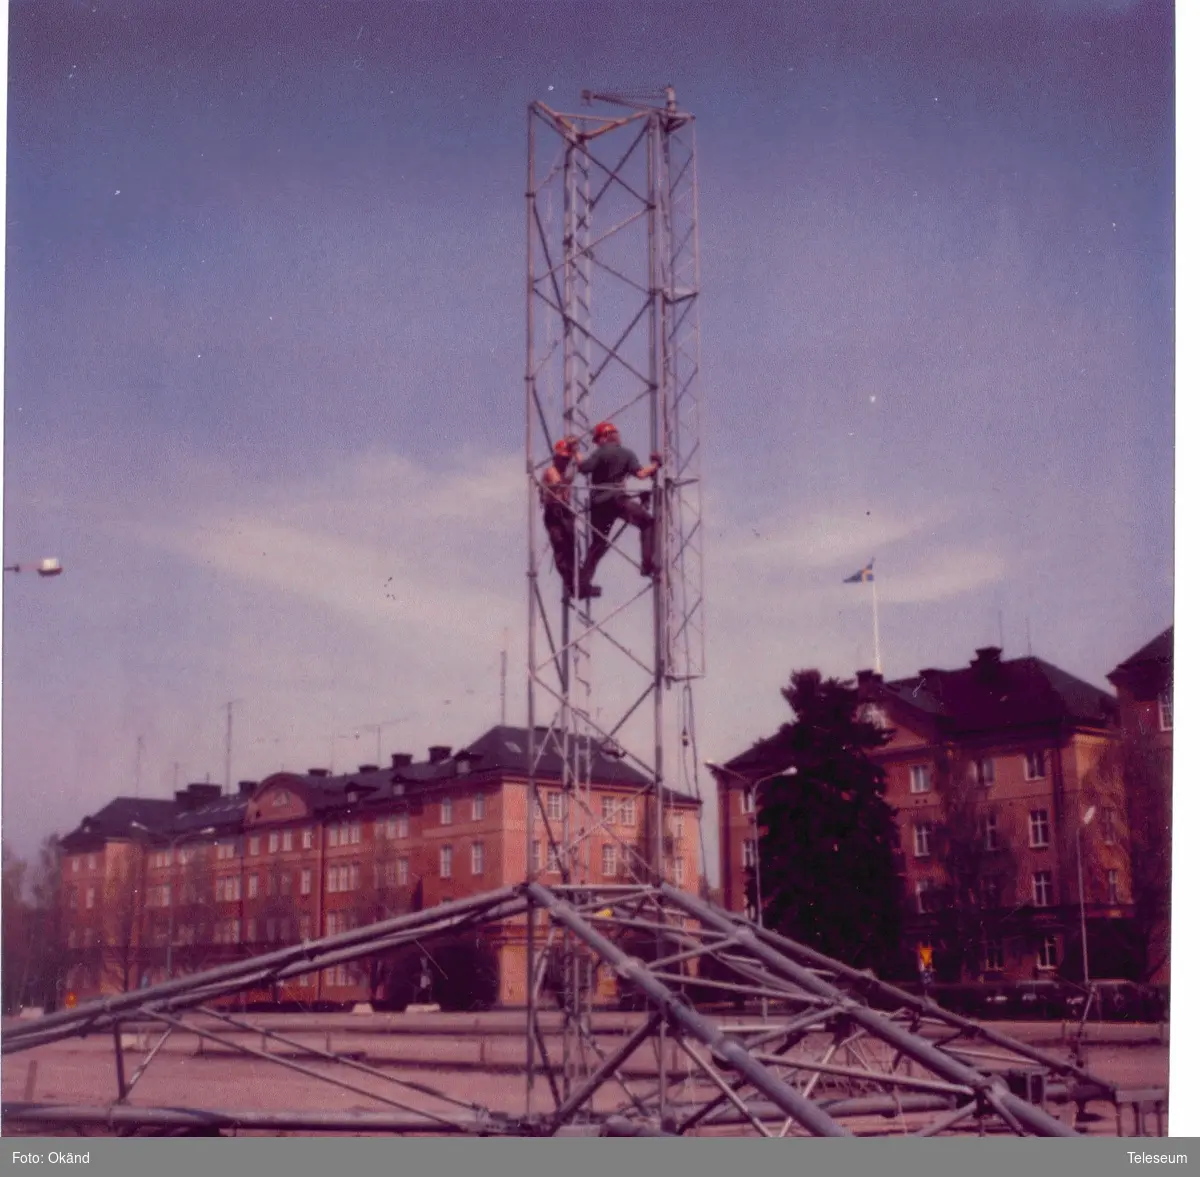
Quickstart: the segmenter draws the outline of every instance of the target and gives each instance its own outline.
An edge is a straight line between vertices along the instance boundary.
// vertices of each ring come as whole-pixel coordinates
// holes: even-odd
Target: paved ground
[[[202,1045],[195,1033],[175,1033],[163,1046],[134,1089],[130,1102],[140,1105],[265,1111],[320,1110],[325,1112],[401,1109],[457,1115],[479,1106],[519,1115],[526,1108],[524,1022],[522,1014],[501,1012],[481,1015],[252,1015],[247,1019],[256,1027],[358,1059],[380,1074],[349,1074],[324,1063],[300,1059],[300,1053],[257,1032],[242,1033],[238,1041],[253,1049],[284,1056],[278,1061],[244,1057],[226,1046]],[[103,1105],[116,1097],[115,1068],[111,1038],[97,1035],[3,1057],[2,1078],[5,1100],[32,1099],[74,1104]],[[1158,1026],[1107,1025],[1090,1028],[1085,1065],[1098,1076],[1123,1088],[1167,1087],[1168,1047]],[[1065,1057],[1062,1023],[992,1023],[1000,1031]],[[131,1075],[157,1036],[127,1035],[126,1074]],[[617,1044],[630,1019],[622,1015],[601,1015],[599,1027]],[[1087,1126],[1090,1132],[1112,1135],[1118,1130],[1109,1105],[1090,1106],[1105,1118]],[[533,1093],[534,1109],[549,1110],[553,1105],[547,1085],[539,1078]],[[654,1074],[649,1055],[634,1058],[634,1073]],[[318,1077],[333,1072],[357,1089],[333,1086]],[[880,1120],[869,1125],[875,1132],[900,1130],[896,1122]],[[698,1099],[705,1094],[696,1081],[683,1086]],[[446,1095],[443,1100],[416,1088],[434,1087]],[[1133,1133],[1133,1118],[1128,1115],[1123,1132]],[[690,1063],[684,1056],[678,1066],[685,1075]]]

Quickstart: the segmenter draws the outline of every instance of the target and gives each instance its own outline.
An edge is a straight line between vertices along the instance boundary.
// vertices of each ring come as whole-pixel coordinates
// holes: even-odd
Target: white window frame
[[[353,821],[349,827],[349,841],[351,845],[361,844],[362,840],[362,825],[361,821]]]
[[[562,820],[563,810],[562,802],[564,797],[560,790],[552,790],[547,793],[547,815],[550,820],[557,821]]]
[[[752,786],[747,786],[739,789],[740,803],[740,813],[743,815],[750,815],[755,813],[756,807],[756,789]]]
[[[532,843],[532,856],[531,868],[534,873],[541,871],[541,844],[540,840],[536,839]]]
[[[1106,873],[1108,900],[1109,905],[1117,905],[1121,903],[1119,891],[1119,870],[1113,868],[1109,868]]]
[[[453,823],[453,803],[451,798],[442,798],[440,803],[439,824],[445,827]]]
[[[484,846],[481,841],[476,841],[471,844],[471,854],[470,867],[472,876],[482,876],[483,872]]]
[[[756,861],[756,841],[752,838],[747,838],[742,840],[742,865],[743,869],[754,869]]]
[[[914,884],[914,895],[917,914],[929,914],[931,910],[929,896],[932,889],[932,879],[917,879]]]
[[[930,767],[927,763],[909,765],[910,781],[910,793],[915,794],[923,794],[931,791],[931,778]]]
[[[472,806],[471,815],[473,821],[483,821],[485,814],[485,797],[483,793],[479,792],[474,795],[472,799]]]
[[[615,824],[617,814],[616,807],[616,798],[611,796],[606,796],[601,798],[601,817],[603,822],[610,824]]]
[[[274,854],[279,852],[279,835],[277,831],[271,831],[268,835],[268,854]]]
[[[633,827],[636,823],[636,807],[633,798],[624,798],[621,803],[621,825],[624,827]]]
[[[1173,731],[1173,689],[1169,687],[1159,692],[1157,699],[1157,706],[1159,730],[1163,732]]]
[[[410,826],[408,814],[401,814],[397,816],[397,837],[404,840],[410,836]]]
[[[260,851],[260,835],[251,835],[249,839],[248,848],[248,856],[255,857],[259,855]]]
[[[77,874],[80,870],[80,860],[77,856],[71,859],[71,873]]]
[[[1029,844],[1030,848],[1044,849],[1049,847],[1051,843],[1050,813],[1048,809],[1042,808],[1029,810]]]
[[[281,832],[281,848],[283,852],[291,852],[293,849],[293,831],[289,829]]]
[[[926,858],[931,856],[931,841],[933,829],[932,824],[924,822],[916,822],[913,827],[914,858]]]
[[[248,875],[247,880],[247,899],[254,899],[258,897],[258,887],[259,881],[258,874],[255,872]]]
[[[397,859],[397,875],[398,885],[407,885],[409,881],[409,859],[407,855],[401,856]]]
[[[996,814],[990,813],[985,816],[984,825],[984,845],[985,851],[998,851],[1000,847],[998,818]]]
[[[301,830],[301,849],[308,850],[313,849],[314,842],[313,831],[309,826]]]
[[[1034,749],[1025,752],[1025,780],[1029,781],[1045,779],[1046,775],[1045,749]]]
[[[1034,872],[1032,876],[1032,906],[1040,908],[1047,908],[1053,906],[1053,875],[1050,870]]]
[[[992,972],[1002,971],[1004,967],[1003,939],[985,939],[983,944],[981,953],[983,970]]]
[[[1037,966],[1038,970],[1050,971],[1058,968],[1058,941],[1057,936],[1048,934],[1043,937],[1037,952]]]
[[[442,879],[448,879],[452,878],[453,861],[453,847],[446,845],[439,848],[439,877]]]
[[[1115,844],[1117,840],[1117,810],[1112,807],[1104,807],[1101,812],[1101,831],[1104,844],[1109,845]]]
[[[312,872],[311,868],[303,868],[300,874],[300,895],[305,896],[311,894],[312,886]]]
[[[612,843],[604,843],[602,847],[602,876],[611,878],[616,876],[617,872],[617,861],[616,846]]]
[[[684,882],[685,866],[683,855],[675,855],[673,859],[673,878],[675,886],[682,886]]]
[[[973,782],[987,789],[995,785],[995,757],[987,756],[982,756],[972,759],[971,764],[971,771]]]

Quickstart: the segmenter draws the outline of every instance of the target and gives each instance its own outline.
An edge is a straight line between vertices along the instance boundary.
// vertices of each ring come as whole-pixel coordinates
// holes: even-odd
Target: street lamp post
[[[1096,813],[1096,806],[1089,806],[1081,816],[1076,828],[1077,872],[1081,935],[1083,981],[1086,990],[1090,996],[1090,982],[1083,868],[1082,867],[1082,830],[1092,822]]]
[[[762,784],[770,780],[797,775],[798,769],[793,765],[776,772],[766,774],[752,781],[743,774],[724,765],[711,761],[706,761],[706,766],[738,778],[750,795],[750,807],[754,817],[754,868],[756,921],[760,927],[764,927],[764,919],[761,882],[760,825],[758,818],[757,791]]]

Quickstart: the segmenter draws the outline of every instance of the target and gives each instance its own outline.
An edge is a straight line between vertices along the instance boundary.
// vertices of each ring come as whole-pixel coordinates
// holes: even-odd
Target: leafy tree
[[[25,894],[25,879],[27,864],[12,851],[7,843],[3,843],[0,852],[2,856],[2,888],[3,970],[0,976],[3,988],[2,1005],[6,1014],[15,1012],[23,1002],[24,977],[29,966],[30,940],[30,913]]]
[[[1011,891],[1016,868],[1012,831],[1003,809],[991,801],[987,789],[973,778],[963,757],[947,751],[936,762],[934,778],[940,804],[939,819],[932,833],[930,853],[941,869],[941,883],[930,896],[931,913],[924,919],[923,937],[934,946],[937,971],[942,980],[975,979],[984,971],[984,944],[1002,939],[1006,931],[1013,930],[1007,922],[1012,916]],[[914,913],[919,927],[923,918]]]
[[[765,924],[822,952],[884,975],[895,975],[899,967],[902,891],[894,865],[895,815],[884,799],[885,773],[867,755],[887,741],[887,735],[872,723],[858,718],[858,693],[849,682],[822,678],[817,670],[795,671],[782,693],[796,715],[769,743],[770,753],[764,771],[795,766],[797,774],[765,781],[759,790],[762,831],[759,844]],[[755,893],[752,867],[746,893]]]
[[[1169,956],[1171,877],[1171,754],[1144,731],[1127,730],[1103,752],[1082,783],[1085,800],[1113,813],[1115,843],[1127,853],[1129,887],[1133,903],[1133,959],[1129,964],[1140,980],[1153,978]],[[1104,894],[1105,880],[1100,877],[1103,867],[1097,855],[1085,855],[1085,868],[1089,873],[1087,888],[1091,895]],[[1103,960],[1105,949],[1101,936],[1091,947],[1095,975],[1104,975]]]

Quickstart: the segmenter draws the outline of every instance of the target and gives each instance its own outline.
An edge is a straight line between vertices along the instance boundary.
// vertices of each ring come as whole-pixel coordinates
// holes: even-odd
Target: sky
[[[723,762],[788,719],[780,688],[799,667],[847,677],[874,661],[870,591],[842,580],[874,557],[884,674],[965,665],[980,645],[1033,653],[1094,684],[1174,620],[1174,86],[1171,6],[1146,0],[926,0],[636,4],[555,0],[233,3],[13,1],[10,8],[5,297],[4,563],[58,557],[61,578],[4,577],[3,812],[5,840],[25,854],[118,794],[157,796],[202,779],[233,780],[468,743],[501,718],[501,651],[509,649],[506,718],[524,723],[525,576],[524,393],[526,104],[579,110],[579,91],[674,86],[699,139],[707,677],[695,688],[699,755]]]

